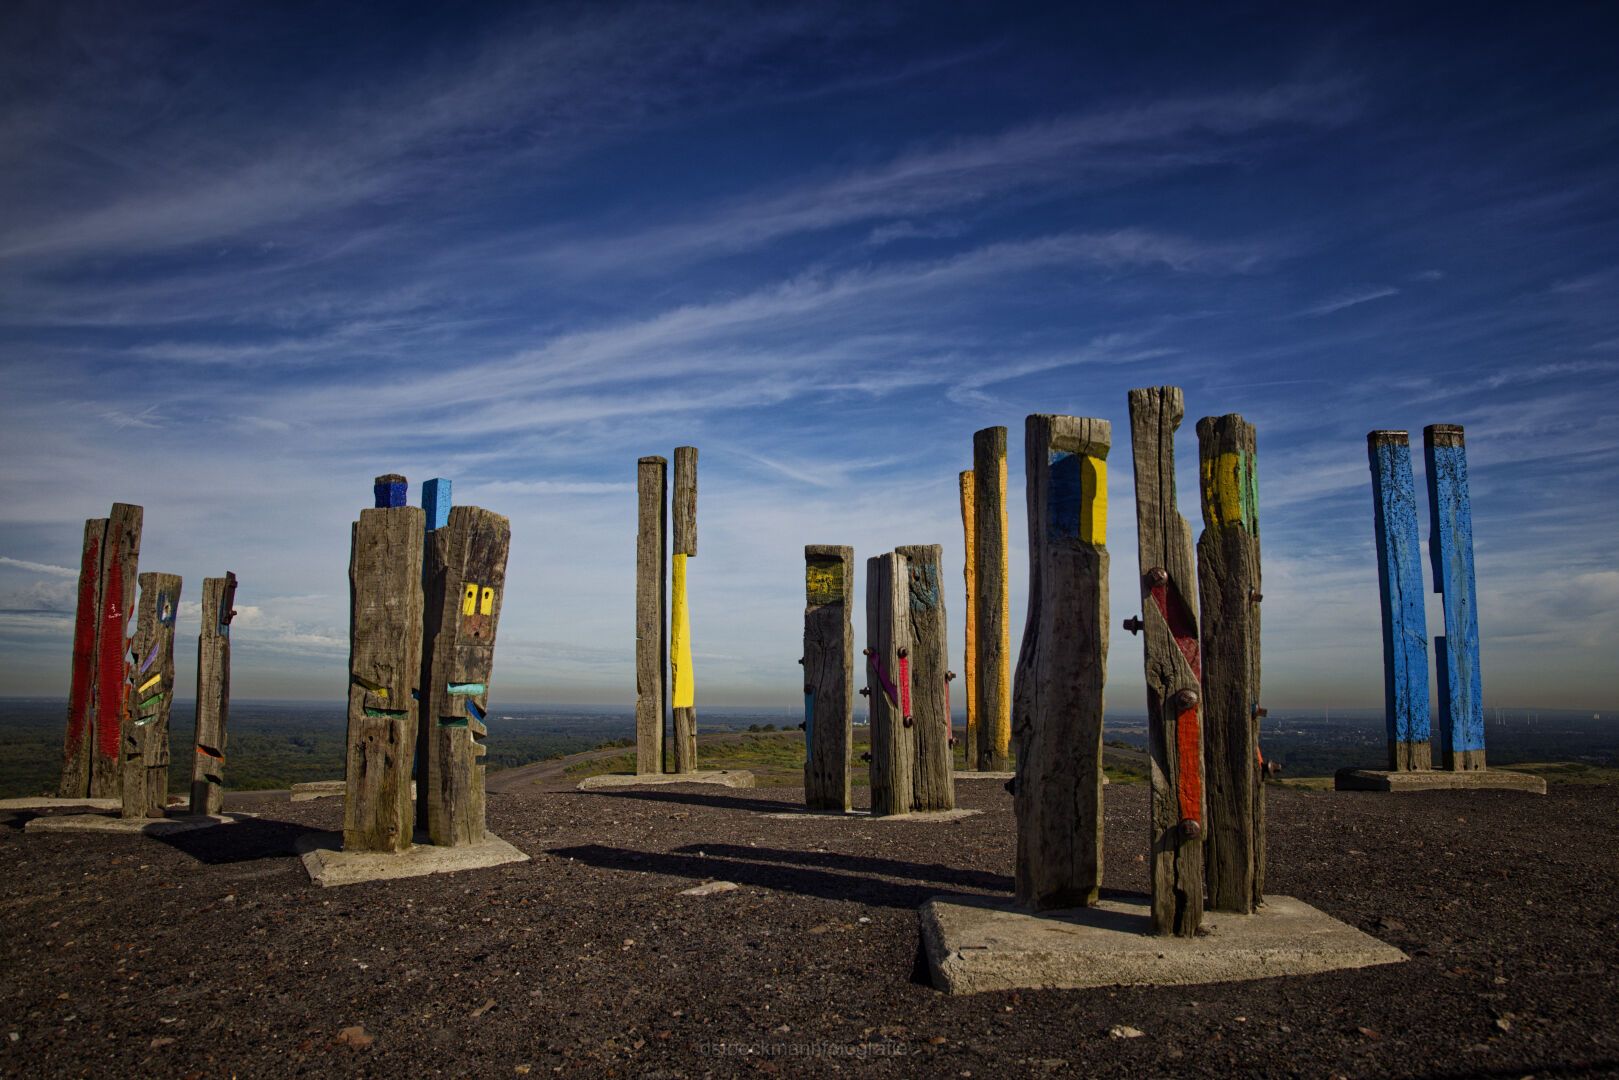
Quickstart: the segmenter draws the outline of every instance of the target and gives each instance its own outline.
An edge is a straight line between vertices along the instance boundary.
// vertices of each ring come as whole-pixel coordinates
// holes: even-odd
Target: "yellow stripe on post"
[[[1009,545],[1009,522],[1005,499],[1008,477],[1007,462],[1003,446],[998,463],[1001,508],[999,525],[1001,536],[999,573],[1000,577],[1000,650],[999,654],[1000,680],[1000,706],[991,735],[994,751],[1002,758],[1010,752],[1011,726],[1010,722],[1012,681],[1011,675],[1010,630]]]
[[[1084,454],[1081,459],[1081,487],[1080,540],[1098,546],[1105,546],[1107,526],[1107,467],[1105,459]]]
[[[672,685],[672,708],[694,708],[695,691],[692,664],[690,624],[687,600],[686,571],[687,555],[676,553],[673,558],[670,657]]]

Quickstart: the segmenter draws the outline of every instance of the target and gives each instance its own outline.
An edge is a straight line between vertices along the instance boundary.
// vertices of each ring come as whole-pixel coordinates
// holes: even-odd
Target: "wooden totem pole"
[[[1017,826],[1016,890],[1019,903],[1038,910],[1092,905],[1097,902],[1102,876],[1102,743],[1108,612],[1107,493],[1106,462],[1112,431],[1106,420],[1037,414],[1026,418],[1026,461],[1030,562],[1029,611],[1016,674],[1012,720],[1018,749],[1014,804]]]
[[[908,647],[909,591],[905,556],[894,553],[868,558],[866,599],[867,645],[865,652],[867,683],[860,693],[868,698],[870,709],[870,795],[872,816],[901,815],[910,811],[914,792],[915,740],[910,731],[914,721],[909,712],[909,658]]]
[[[697,753],[695,692],[687,586],[687,560],[697,554],[697,447],[676,447],[674,458],[674,478],[672,603],[669,657],[671,666],[674,755],[674,773],[687,773],[697,770]]]
[[[141,506],[115,503],[108,519],[86,520],[77,602],[68,715],[64,743],[63,769],[58,794],[66,798],[118,798],[122,787],[124,719],[126,713],[129,675],[127,626],[134,609],[143,513]]]
[[[974,639],[974,689],[976,704],[977,743],[968,751],[976,756],[976,769],[1002,772],[1010,767],[1010,715],[1011,701],[1008,567],[1006,428],[993,426],[974,433],[974,474],[972,497],[974,525],[971,546],[974,553],[976,593]]]
[[[1390,771],[1426,770],[1432,767],[1425,600],[1421,570],[1417,507],[1407,431],[1379,430],[1368,433],[1368,452],[1371,466],[1383,636],[1385,705]]]
[[[376,478],[376,508],[363,510],[352,530],[351,566],[351,651],[343,847],[348,850],[406,851],[412,844],[411,772],[417,732],[418,708],[415,692],[421,673],[423,609],[422,568],[425,515],[422,509],[405,505],[406,478],[392,474]]]
[[[807,545],[805,549],[806,571],[806,600],[803,648],[805,759],[804,782],[807,809],[847,812],[851,807],[851,760],[854,681],[851,617],[853,589],[853,549],[847,546]]]
[[[961,513],[964,533],[964,583],[965,587],[963,689],[965,711],[964,770],[975,770],[977,763],[977,724],[976,677],[977,581],[974,482],[974,471],[965,469],[959,476]]]
[[[182,579],[172,574],[148,573],[139,575],[140,597],[132,656],[138,660],[132,674],[131,707],[125,711],[121,816],[128,818],[163,817],[167,799],[170,758],[169,723],[175,687],[173,646]]]
[[[1425,461],[1430,502],[1430,552],[1434,592],[1442,593],[1445,635],[1435,638],[1441,764],[1444,769],[1468,771],[1486,769],[1485,744],[1471,517],[1464,430],[1460,425],[1440,424],[1424,428]]]
[[[942,548],[938,545],[909,545],[895,549],[905,573],[902,585],[907,607],[904,627],[909,633],[899,652],[899,679],[905,723],[914,744],[910,809],[923,812],[949,810],[955,808],[949,683],[954,674],[948,670],[948,640],[946,611],[941,580]]]
[[[417,803],[417,819],[436,846],[476,845],[485,839],[485,764],[489,684],[510,543],[510,526],[507,518],[474,506],[456,506],[449,510],[446,525],[429,533],[432,551],[428,566],[423,627],[423,650],[420,694],[426,758]]]
[[[200,631],[198,645],[196,720],[190,801],[190,812],[194,815],[217,815],[223,807],[223,789],[230,691],[230,624],[235,614],[234,605],[237,583],[234,573],[227,572],[224,578],[204,578]]]
[[[1194,557],[1190,528],[1177,509],[1173,438],[1184,415],[1183,395],[1177,386],[1129,390],[1142,612],[1127,628],[1143,630],[1152,781],[1151,814],[1152,932],[1193,937],[1201,924],[1204,905],[1204,814],[1201,674]]]
[[[1203,418],[1197,424],[1204,531],[1198,542],[1207,809],[1205,865],[1209,907],[1219,911],[1248,913],[1262,902],[1265,858],[1265,804],[1260,743],[1260,619],[1261,581],[1255,429],[1238,414]]]
[[[668,608],[667,566],[667,460],[660,456],[640,457],[637,470],[638,520],[636,555],[636,697],[637,775],[657,774],[664,772],[664,735],[668,703],[667,680],[670,655],[666,615]]]

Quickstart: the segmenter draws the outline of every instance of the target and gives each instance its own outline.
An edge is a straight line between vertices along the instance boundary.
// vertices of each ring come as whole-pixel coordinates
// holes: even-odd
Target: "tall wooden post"
[[[1204,531],[1198,542],[1207,802],[1205,865],[1209,905],[1216,911],[1250,913],[1262,900],[1264,853],[1264,795],[1259,742],[1260,660],[1259,608],[1261,584],[1255,429],[1238,414],[1203,418],[1197,424]]]
[[[1010,767],[1010,700],[1011,692],[1006,491],[1007,475],[1005,427],[990,427],[974,433],[974,542],[976,557],[975,695],[977,703],[977,768],[1000,772]]]
[[[413,821],[410,786],[419,706],[413,691],[420,680],[423,614],[422,565],[426,515],[422,509],[404,505],[403,477],[390,476],[377,479],[377,508],[363,510],[353,527],[350,572],[351,596],[351,638],[344,846],[348,850],[405,851],[411,846]]]
[[[1386,727],[1391,771],[1425,770],[1432,767],[1424,590],[1420,564],[1417,505],[1412,474],[1408,432],[1376,429],[1367,435],[1373,489],[1375,542],[1377,551],[1383,638]]]
[[[695,692],[687,585],[687,559],[697,554],[696,510],[697,506],[697,447],[676,447],[674,458],[673,556],[670,661],[671,666],[674,755],[674,771],[679,774],[695,771],[697,764]]]
[[[909,599],[905,556],[894,553],[868,558],[866,603],[867,645],[865,652],[867,686],[862,692],[870,702],[870,786],[871,812],[875,817],[909,813],[914,791],[915,738],[910,730],[915,720],[904,711],[909,689],[904,677],[908,672],[908,650],[903,643],[908,639]],[[907,671],[901,674],[901,660],[905,658]]]
[[[637,468],[638,518],[636,557],[636,701],[637,773],[643,775],[664,772],[664,735],[668,704],[667,681],[669,656],[668,621],[667,460],[661,456],[640,457]]]
[[[235,613],[234,606],[237,584],[235,573],[227,572],[224,578],[204,578],[197,667],[196,720],[190,802],[190,812],[194,815],[217,815],[223,807],[223,790],[230,691],[230,625]]]
[[[1439,700],[1439,737],[1442,767],[1453,770],[1482,770],[1486,768],[1484,728],[1470,500],[1463,426],[1440,424],[1424,428],[1425,457],[1430,506],[1430,548],[1434,590],[1443,596],[1445,635],[1435,639]]]
[[[1106,460],[1111,444],[1111,426],[1106,420],[1037,414],[1026,419],[1025,461],[1030,560],[1029,612],[1016,674],[1013,721],[1018,750],[1014,805],[1017,824],[1016,891],[1020,903],[1035,909],[1056,909],[1095,904],[1102,878],[1102,748],[1108,612],[1107,493]]]
[[[853,592],[853,549],[847,546],[807,545],[805,549],[806,571],[806,600],[803,648],[806,758],[804,772],[806,808],[846,812],[851,808],[851,760],[854,682],[851,616]]]
[[[129,702],[128,624],[135,610],[143,509],[139,506],[115,502],[110,513],[104,546],[98,601],[94,743],[91,759],[89,796],[99,798],[115,798],[121,795],[123,762],[122,747]]]
[[[173,574],[148,573],[139,575],[140,594],[133,653],[131,705],[126,714],[123,742],[122,818],[163,817],[167,799],[170,758],[169,723],[175,687],[173,647],[182,580]]]
[[[456,506],[450,510],[446,526],[432,532],[433,572],[426,586],[422,667],[428,672],[419,691],[427,757],[418,796],[418,817],[436,846],[477,844],[485,839],[485,764],[489,687],[510,542],[510,526],[507,518],[474,506]]]
[[[977,722],[976,679],[977,578],[974,483],[973,470],[963,470],[959,476],[961,513],[964,533],[964,584],[965,588],[964,623],[963,696],[965,705],[964,770],[975,770],[977,765]]]
[[[62,798],[81,798],[89,795],[92,744],[97,676],[97,653],[99,618],[99,592],[102,578],[103,550],[109,519],[87,519],[85,525],[77,597],[68,710],[64,741],[63,766],[58,792]]]
[[[942,547],[938,545],[910,545],[897,548],[895,553],[905,560],[908,640],[905,644],[910,656],[900,653],[900,680],[908,687],[909,705],[908,712],[915,744],[911,809],[921,811],[951,810],[955,808],[949,682],[954,676],[949,670],[946,606],[942,586]]]
[[[437,533],[448,525],[453,502],[453,482],[445,478],[432,478],[422,485],[421,503],[425,526],[422,561],[423,600],[422,667],[416,684],[418,718],[411,771],[415,790],[414,819],[416,832],[426,832],[429,828],[429,805],[425,794],[428,785],[427,768],[436,737],[436,727],[433,718],[439,715],[427,696],[434,682],[432,668],[433,640],[440,627],[434,587],[443,570]],[[378,505],[384,505],[380,491]]]
[[[1201,675],[1193,550],[1190,528],[1177,509],[1173,438],[1184,415],[1183,395],[1177,386],[1129,390],[1142,609],[1139,620],[1144,636],[1151,776],[1152,930],[1157,934],[1195,935],[1201,923],[1204,904],[1203,826],[1204,816]]]

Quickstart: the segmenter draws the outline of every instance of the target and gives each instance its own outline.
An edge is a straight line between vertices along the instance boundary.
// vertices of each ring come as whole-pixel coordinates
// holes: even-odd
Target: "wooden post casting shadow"
[[[949,693],[948,636],[942,577],[942,549],[940,545],[909,545],[896,548],[896,555],[904,560],[905,578],[901,584],[907,604],[908,656],[901,654],[902,706],[908,701],[909,730],[914,746],[910,809],[923,812],[955,809]]]
[[[234,606],[237,584],[235,573],[227,572],[224,578],[205,578],[198,645],[196,718],[190,802],[190,813],[194,815],[216,815],[222,810],[230,689],[230,625],[235,613]]]
[[[807,545],[805,549],[806,571],[806,598],[803,646],[805,739],[806,758],[804,769],[805,802],[807,809],[846,812],[851,808],[851,760],[854,682],[851,616],[853,589],[853,548],[845,546]]]
[[[865,654],[867,684],[864,692],[870,704],[870,798],[873,817],[908,813],[913,799],[915,741],[909,729],[913,721],[903,710],[901,660],[905,658],[908,669],[908,650],[903,644],[909,636],[907,626],[909,610],[906,559],[901,555],[893,553],[868,558],[866,599],[867,643]]]
[[[697,767],[695,692],[687,585],[687,559],[697,554],[696,512],[697,508],[697,447],[676,447],[674,458],[674,476],[672,605],[669,655],[671,668],[674,754],[674,772],[692,773]]]
[[[1425,457],[1430,507],[1430,551],[1434,592],[1442,593],[1445,635],[1435,638],[1439,716],[1440,762],[1445,769],[1466,771],[1486,769],[1485,744],[1471,516],[1464,429],[1459,425],[1439,424],[1424,428]]]
[[[140,597],[132,655],[129,709],[125,712],[121,817],[128,818],[163,817],[167,800],[170,757],[169,724],[175,687],[173,647],[182,580],[173,574],[148,573],[139,575]]]
[[[97,677],[97,648],[99,641],[100,590],[103,576],[103,551],[109,519],[86,519],[78,584],[67,719],[65,728],[62,771],[57,796],[64,798],[81,798],[89,795]]]
[[[973,493],[976,578],[975,677],[978,736],[975,749],[978,770],[1005,771],[1010,767],[1010,660],[1006,488],[1006,428],[993,426],[974,433],[974,472]]]
[[[964,770],[977,770],[977,705],[976,696],[977,678],[976,641],[977,619],[977,564],[974,487],[974,472],[966,469],[959,474],[961,512],[964,534],[964,661],[963,666],[965,715]]]
[[[1426,770],[1432,767],[1424,588],[1421,575],[1417,509],[1407,431],[1380,430],[1368,432],[1368,452],[1371,468],[1383,638],[1386,729],[1390,771]]]
[[[668,703],[667,685],[669,656],[668,621],[667,460],[660,456],[645,456],[638,459],[637,474],[638,511],[636,557],[636,771],[638,775],[661,774],[665,768],[664,737]]]

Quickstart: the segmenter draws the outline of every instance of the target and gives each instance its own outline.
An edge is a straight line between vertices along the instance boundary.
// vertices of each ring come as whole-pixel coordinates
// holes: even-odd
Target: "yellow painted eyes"
[[[487,586],[481,587],[476,583],[469,582],[465,584],[462,608],[463,615],[479,614],[484,615],[491,615],[493,610],[495,594],[495,589]]]

